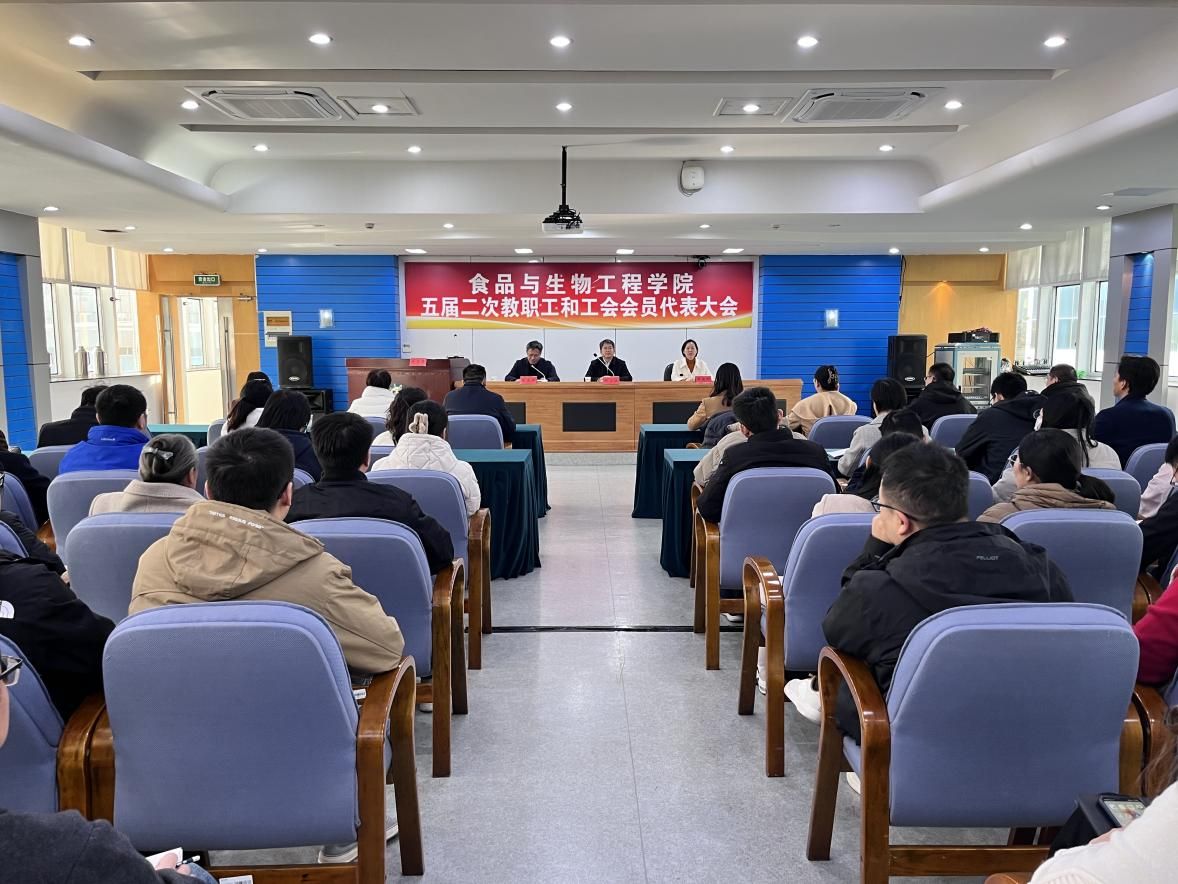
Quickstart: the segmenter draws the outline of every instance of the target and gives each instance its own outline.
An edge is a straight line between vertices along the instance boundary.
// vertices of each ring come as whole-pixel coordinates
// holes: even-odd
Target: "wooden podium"
[[[369,372],[375,369],[384,369],[390,373],[394,386],[416,386],[425,390],[429,398],[440,403],[451,389],[455,380],[461,382],[461,371],[470,361],[462,358],[414,360],[397,358],[367,357],[350,357],[345,359],[349,402],[353,401],[361,395]],[[410,362],[425,363],[415,365]]]

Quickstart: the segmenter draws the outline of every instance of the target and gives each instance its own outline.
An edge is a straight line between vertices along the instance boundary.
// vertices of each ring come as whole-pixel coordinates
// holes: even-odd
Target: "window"
[[[137,296],[134,290],[116,289],[114,298],[115,318],[118,360],[116,368],[119,374],[137,374],[140,370],[139,335],[137,313]]]
[[[186,364],[188,369],[206,368],[206,360],[201,305],[199,299],[191,298],[181,298],[182,325],[186,356]]]
[[[1081,285],[1066,285],[1055,288],[1055,307],[1052,358],[1053,363],[1065,363],[1075,366],[1077,362],[1079,339]]]
[[[1093,349],[1094,357],[1091,364],[1093,371],[1098,373],[1102,371],[1104,362],[1104,341],[1106,325],[1106,318],[1108,291],[1108,280],[1103,280],[1098,283],[1098,292],[1096,300],[1095,317],[1094,323],[1095,331]]]
[[[73,319],[75,346],[75,370],[81,376],[83,363],[90,375],[103,374],[105,368],[101,363],[105,361],[105,355],[101,346],[101,331],[99,313],[98,288],[89,286],[71,286],[70,295]],[[84,363],[82,356],[78,351],[85,351]]]
[[[1176,297],[1171,320],[1170,364],[1169,371],[1169,375],[1172,379],[1178,375],[1178,342],[1178,297]]]
[[[1050,288],[1031,287],[1019,289],[1015,350],[1015,361],[1022,366],[1046,364],[1050,359],[1052,299],[1043,294],[1052,292]]]
[[[59,373],[57,346],[56,326],[53,283],[43,283],[43,301],[46,336],[46,345],[48,353],[50,375],[55,378]]]

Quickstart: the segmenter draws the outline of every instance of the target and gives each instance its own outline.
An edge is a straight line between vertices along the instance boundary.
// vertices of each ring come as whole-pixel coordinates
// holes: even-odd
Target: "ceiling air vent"
[[[801,97],[790,115],[794,121],[807,123],[876,122],[896,120],[906,116],[927,100],[930,90],[919,91],[905,88],[854,88],[850,89],[811,89]]]
[[[347,112],[323,90],[315,87],[289,88],[261,87],[236,87],[199,90],[191,90],[203,100],[233,119],[255,122],[274,122],[335,121],[349,119]]]

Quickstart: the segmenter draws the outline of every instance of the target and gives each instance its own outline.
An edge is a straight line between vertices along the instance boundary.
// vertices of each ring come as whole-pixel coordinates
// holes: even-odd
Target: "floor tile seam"
[[[620,682],[622,694],[625,722],[630,759],[631,773],[634,791],[635,810],[643,872],[643,880],[649,884],[649,875],[643,830],[641,803],[639,795],[637,769],[634,752],[633,733],[630,717],[630,708],[626,686],[626,655],[623,647],[620,671]]]

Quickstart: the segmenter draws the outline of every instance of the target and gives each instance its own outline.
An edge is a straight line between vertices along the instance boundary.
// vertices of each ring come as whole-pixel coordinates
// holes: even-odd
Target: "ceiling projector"
[[[562,234],[582,234],[582,219],[578,212],[567,204],[567,146],[562,146],[561,173],[561,202],[558,208],[541,222],[542,229],[545,233]]]

